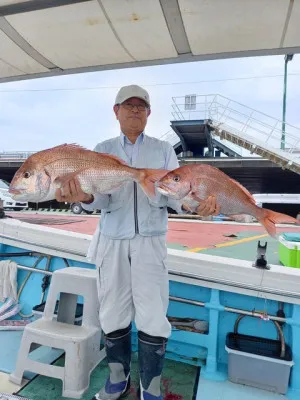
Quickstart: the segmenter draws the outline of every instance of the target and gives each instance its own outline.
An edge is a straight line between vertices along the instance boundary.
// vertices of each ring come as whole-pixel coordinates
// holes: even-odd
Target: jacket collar
[[[131,143],[127,137],[122,133],[124,132],[120,132],[120,140],[123,147],[125,146],[125,143],[131,144]],[[137,141],[137,143],[141,143],[140,144],[144,142],[145,136],[144,132],[143,132],[138,136]]]

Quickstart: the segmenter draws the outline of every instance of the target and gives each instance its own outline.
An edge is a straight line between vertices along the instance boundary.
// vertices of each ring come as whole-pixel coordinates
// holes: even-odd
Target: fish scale
[[[247,210],[244,203],[236,195],[236,188],[226,185],[226,182],[223,183],[221,179],[218,183],[218,181],[209,175],[201,174],[201,177],[195,178],[194,185],[197,187],[196,192],[197,196],[202,200],[204,200],[213,195],[216,196],[216,202],[221,205],[221,212],[225,215],[231,215],[237,212],[233,210],[239,210],[239,213],[242,213]],[[222,186],[222,191],[215,191],[216,185]],[[199,203],[194,205],[198,207]],[[238,191],[240,189],[237,187]]]
[[[114,155],[97,152],[85,149],[79,145],[71,144],[65,144],[38,152],[30,156],[17,171],[10,185],[9,191],[15,200],[19,200],[37,202],[42,202],[56,199],[55,198],[56,189],[63,187],[76,179],[85,193],[90,194],[100,193],[104,194],[111,193],[116,190],[120,189],[125,182],[133,181],[139,183],[145,194],[151,199],[155,197],[155,182],[169,171],[153,169],[134,168],[128,165],[121,159]]]
[[[257,206],[253,197],[249,191],[238,182],[233,179],[217,168],[208,165],[194,164],[180,167],[170,172],[166,175],[158,182],[157,187],[159,192],[170,197],[181,201],[185,209],[190,211],[195,212],[201,201],[205,200],[210,196],[215,196],[216,200],[216,204],[220,207],[220,213],[227,215],[247,214],[256,218],[265,228],[270,235],[275,237],[276,233],[275,223],[288,223],[299,224],[300,221],[290,216],[263,208]]]

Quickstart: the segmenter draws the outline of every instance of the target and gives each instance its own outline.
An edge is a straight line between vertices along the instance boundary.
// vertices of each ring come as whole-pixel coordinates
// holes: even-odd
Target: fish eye
[[[173,178],[173,179],[175,182],[179,182],[180,180],[180,176],[179,175],[175,175]]]
[[[24,178],[28,179],[31,175],[30,172],[26,171],[24,174]]]

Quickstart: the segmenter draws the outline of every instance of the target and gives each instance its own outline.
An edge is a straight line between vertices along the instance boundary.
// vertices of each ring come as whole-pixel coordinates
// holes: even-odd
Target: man
[[[181,204],[157,193],[155,201],[151,201],[136,183],[129,182],[119,190],[109,195],[89,195],[81,191],[78,182],[74,181],[63,188],[64,197],[59,189],[57,193],[57,201],[82,202],[83,207],[87,210],[101,209],[100,224],[93,238],[89,253],[96,265],[99,275],[100,322],[105,336],[105,342],[110,373],[105,386],[94,396],[93,400],[116,400],[129,393],[130,385],[131,339],[131,323],[134,319],[138,333],[138,356],[140,380],[139,395],[141,400],[161,400],[160,383],[167,341],[172,329],[166,317],[169,297],[168,274],[166,263],[167,254],[166,241],[167,225],[168,221],[167,206],[181,213]],[[131,166],[141,168],[174,169],[179,166],[173,147],[167,142],[145,135],[144,130],[151,112],[149,95],[145,89],[135,85],[122,87],[117,95],[113,109],[121,130],[120,136],[104,141],[96,146],[95,151],[113,154],[121,158]],[[197,212],[202,215],[218,214],[219,210],[215,203],[215,198],[210,198],[198,207]]]

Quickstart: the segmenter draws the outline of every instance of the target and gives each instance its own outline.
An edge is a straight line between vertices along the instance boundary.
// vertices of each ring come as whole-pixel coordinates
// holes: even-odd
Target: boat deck
[[[262,227],[258,224],[246,224],[227,222],[211,222],[174,220],[170,219],[167,240],[168,247],[189,252],[199,252],[207,254],[254,261],[256,257],[258,240],[268,241],[267,256],[268,262],[280,265],[278,253],[278,241],[268,236]],[[204,379],[201,375],[201,367],[190,365],[168,359],[167,358],[162,381],[163,400],[231,400],[235,399],[252,400],[260,399],[265,400],[287,400],[289,397],[241,385],[234,384],[226,380],[212,381]],[[85,234],[93,234],[97,225],[99,216],[66,214],[61,212],[53,213],[6,212],[11,216],[22,221]],[[1,391],[17,394],[31,400],[63,400],[61,393],[62,384],[60,380],[39,376],[26,376],[31,380],[21,388],[16,387],[12,390],[2,383],[0,375],[0,399],[1,400]],[[8,373],[12,372],[17,355],[18,348],[17,344],[21,337],[21,332],[2,332],[6,344],[5,349],[0,350],[0,359],[11,360],[11,364],[7,369],[1,368],[0,369]],[[103,360],[92,373],[89,390],[81,400],[90,400],[104,383],[108,373],[106,360]],[[136,391],[138,380],[136,354],[133,353],[133,379],[132,391],[127,398],[131,400],[136,399]],[[278,227],[276,232],[300,232],[300,227]],[[64,357],[60,357],[54,363],[61,365]],[[43,361],[52,363],[53,359]],[[36,356],[41,359],[41,355]]]
[[[189,365],[177,362],[166,360],[165,365],[162,382],[162,389],[165,400],[172,400],[195,399],[199,374],[199,368]],[[38,376],[19,391],[18,395],[24,396],[31,400],[52,400],[65,399],[61,396],[62,390],[62,381],[55,379],[50,379],[44,376]],[[90,400],[94,395],[105,383],[108,373],[108,368],[107,363],[104,359],[95,369],[92,374],[88,392],[82,398],[82,400]],[[132,382],[131,391],[127,398],[129,400],[133,400],[137,399],[136,392],[138,386],[137,357],[136,353],[133,353],[132,362]],[[54,365],[63,365],[64,359],[62,356]]]
[[[213,382],[201,378],[201,368],[169,360],[166,360],[162,380],[162,394],[164,400],[235,400],[239,399],[246,400],[287,400],[286,396],[281,395],[262,390],[241,385],[237,385],[227,381]],[[16,394],[24,397],[30,400],[63,400],[67,398],[61,397],[62,388],[62,384],[60,380],[55,379],[42,376],[37,376],[32,380],[19,391]],[[105,382],[108,373],[108,369],[106,361],[102,361],[96,368],[91,375],[89,390],[82,398],[82,400],[90,400],[93,396]],[[132,385],[130,394],[125,398],[129,400],[137,400],[136,390],[138,386],[137,356],[134,352],[132,359]],[[56,365],[63,365],[63,357],[55,362]]]
[[[226,380],[214,381],[204,379],[201,375],[201,367],[186,364],[166,358],[161,387],[164,400],[233,400],[237,399],[250,400],[288,400],[288,397],[247,386],[234,384]],[[62,400],[67,399],[61,396],[62,390],[62,383],[60,380],[32,373],[26,372],[22,388],[8,381],[8,376],[14,369],[22,333],[18,331],[6,332],[2,331],[2,339],[6,345],[0,349],[1,370],[6,372],[0,373],[0,400],[7,400],[7,397],[1,397],[1,392],[6,393],[11,393],[18,396],[22,396],[30,400]],[[104,359],[95,369],[91,375],[89,390],[82,398],[82,400],[90,400],[104,383],[108,374],[108,368],[106,359]],[[39,361],[54,364],[59,366],[64,364],[64,356],[61,356],[59,350],[55,360],[49,358],[44,351],[44,347],[40,347],[33,352],[31,357]],[[137,354],[133,352],[132,361],[132,388],[127,400],[137,400],[136,391],[138,382],[137,363]]]

